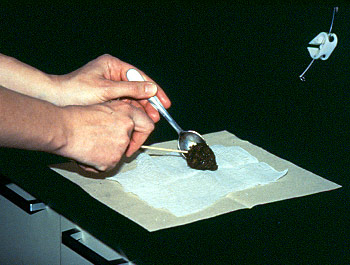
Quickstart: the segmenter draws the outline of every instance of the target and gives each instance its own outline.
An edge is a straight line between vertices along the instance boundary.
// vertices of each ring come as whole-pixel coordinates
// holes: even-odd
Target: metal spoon
[[[198,132],[190,130],[184,131],[176,122],[167,111],[164,107],[156,95],[152,97],[148,99],[148,100],[157,111],[168,121],[171,126],[175,129],[179,136],[178,141],[178,149],[182,150],[187,151],[189,150],[191,146],[200,143],[205,143],[204,139]],[[129,81],[145,81],[141,74],[137,70],[133,69],[129,69],[126,74]]]

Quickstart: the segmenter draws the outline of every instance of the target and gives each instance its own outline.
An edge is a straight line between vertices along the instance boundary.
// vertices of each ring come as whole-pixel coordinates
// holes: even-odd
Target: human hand
[[[151,79],[141,71],[135,67],[110,55],[103,55],[88,63],[79,69],[71,73],[65,75],[59,76],[55,78],[61,89],[57,95],[55,104],[63,106],[70,105],[86,105],[100,103],[116,99],[123,99],[129,103],[144,110],[155,123],[159,120],[159,114],[151,105],[147,99],[155,95],[159,98],[165,108],[169,108],[171,103],[169,99],[161,88]],[[126,76],[126,72],[131,68],[137,69],[143,76],[146,82],[129,82]]]
[[[86,170],[91,171],[104,171],[112,169],[120,160],[125,152],[126,156],[131,156],[142,145],[154,128],[154,123],[143,111],[127,103],[120,101],[111,101],[106,103],[86,106],[68,106],[63,108],[63,119],[66,126],[66,144],[56,153],[75,160]]]

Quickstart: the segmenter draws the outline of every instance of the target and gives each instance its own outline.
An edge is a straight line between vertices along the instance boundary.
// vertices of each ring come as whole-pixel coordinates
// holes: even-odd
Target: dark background
[[[305,261],[318,246],[325,252],[329,251],[342,260],[349,249],[348,240],[349,210],[348,206],[349,166],[349,91],[350,5],[339,3],[339,11],[336,15],[332,32],[338,35],[338,45],[327,61],[317,60],[306,74],[306,83],[298,78],[311,61],[307,48],[308,43],[321,31],[329,32],[334,6],[311,2],[307,4],[242,4],[220,1],[213,3],[176,3],[168,4],[136,2],[134,4],[116,1],[91,4],[66,4],[46,6],[34,3],[18,6],[2,5],[0,11],[0,53],[12,56],[45,72],[55,74],[63,74],[73,71],[102,54],[109,53],[142,69],[164,89],[172,101],[171,114],[184,129],[193,129],[203,134],[222,130],[226,130],[308,170],[344,186],[339,190],[312,196],[308,205],[295,203],[290,211],[311,226],[314,222],[317,230],[310,241],[303,241],[303,231],[296,230],[296,238],[304,243],[300,248],[300,258]],[[176,132],[162,119],[149,139],[149,143],[176,139]],[[274,206],[267,206],[254,215],[257,219],[266,217],[266,210]],[[321,212],[319,218],[310,213],[308,207]],[[306,251],[301,250],[310,244],[316,246]],[[252,244],[251,239],[246,242],[240,237],[241,244]],[[273,233],[279,233],[280,226]],[[288,221],[283,228],[288,229]],[[292,241],[289,246],[296,246]]]

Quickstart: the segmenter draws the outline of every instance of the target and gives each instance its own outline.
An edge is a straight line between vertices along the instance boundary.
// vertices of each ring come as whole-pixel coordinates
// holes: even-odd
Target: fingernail
[[[157,86],[153,84],[146,84],[145,87],[145,92],[147,95],[151,95],[152,96],[156,94],[157,92]]]

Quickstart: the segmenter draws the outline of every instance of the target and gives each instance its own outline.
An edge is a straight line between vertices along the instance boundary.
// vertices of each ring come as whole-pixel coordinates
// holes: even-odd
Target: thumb
[[[109,87],[105,89],[104,97],[105,101],[114,99],[119,98],[127,97],[135,99],[147,99],[157,94],[157,85],[151,82],[138,82],[140,81],[133,82],[125,81],[113,82],[115,81],[110,81],[110,85]]]

